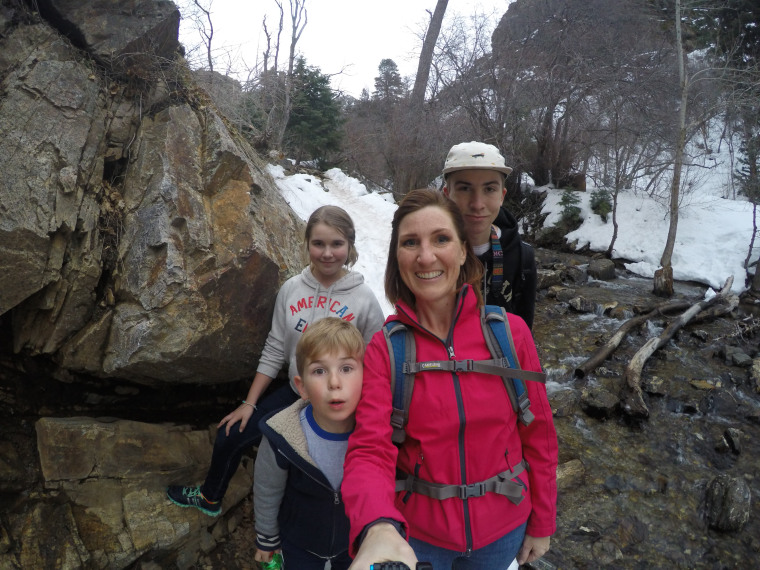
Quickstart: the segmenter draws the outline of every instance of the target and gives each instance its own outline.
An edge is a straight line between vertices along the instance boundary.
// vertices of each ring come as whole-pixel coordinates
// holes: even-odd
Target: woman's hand
[[[550,537],[533,537],[526,534],[521,548],[516,559],[520,565],[524,564],[528,562],[532,562],[542,557],[550,548]]]
[[[373,563],[398,561],[403,562],[411,568],[415,568],[417,559],[412,549],[406,541],[390,523],[377,523],[369,529],[349,570],[368,570]]]
[[[217,427],[217,430],[226,424],[226,435],[229,437],[230,429],[235,423],[240,422],[240,431],[243,431],[254,411],[254,408],[250,405],[246,404],[242,404],[232,412],[226,415],[220,422]]]

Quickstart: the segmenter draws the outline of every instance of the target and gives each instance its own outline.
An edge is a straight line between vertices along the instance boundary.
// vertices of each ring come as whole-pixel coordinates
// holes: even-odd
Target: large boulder
[[[284,202],[262,162],[191,79],[181,60],[175,61],[177,8],[170,2],[81,2],[50,0],[40,4],[40,12],[50,23],[25,24],[23,18],[0,19],[0,71],[4,94],[0,102],[0,159],[0,316],[12,311],[14,352],[52,356],[68,370],[103,377],[122,377],[148,384],[163,382],[228,382],[250,376],[270,326],[273,301],[282,282],[303,267],[302,223]],[[154,62],[130,61],[146,74],[113,75],[111,67],[98,67],[88,56],[107,66],[153,39],[141,53],[160,59],[166,73],[154,73]]]

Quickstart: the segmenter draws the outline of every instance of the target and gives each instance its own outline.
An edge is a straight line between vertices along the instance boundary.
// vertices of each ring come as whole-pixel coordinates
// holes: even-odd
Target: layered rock
[[[249,376],[266,336],[274,297],[282,281],[302,267],[301,224],[281,198],[262,164],[201,91],[196,91],[186,69],[176,57],[179,14],[171,2],[76,2],[52,0],[39,4],[47,23],[6,6],[0,59],[4,96],[0,103],[0,155],[5,163],[0,179],[0,315],[12,311],[14,352],[53,355],[67,370],[144,382],[225,382]]]

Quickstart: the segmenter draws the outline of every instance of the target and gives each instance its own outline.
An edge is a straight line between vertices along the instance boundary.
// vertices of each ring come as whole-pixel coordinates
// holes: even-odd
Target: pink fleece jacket
[[[356,415],[356,427],[350,438],[345,462],[342,492],[351,525],[350,546],[354,556],[358,547],[356,539],[366,525],[383,517],[400,521],[411,536],[436,546],[459,551],[481,548],[500,538],[527,520],[527,534],[536,537],[550,536],[556,531],[556,472],[558,453],[556,434],[544,384],[526,381],[534,420],[528,427],[519,423],[501,378],[481,373],[421,372],[416,376],[404,443],[398,449],[391,441],[390,361],[383,331],[375,334],[366,351],[362,394]],[[492,493],[469,499],[452,498],[440,500],[413,493],[406,503],[402,501],[404,493],[395,493],[396,470],[417,475],[426,481],[445,484],[469,484],[483,481],[518,464],[524,458],[531,468],[518,477],[526,486],[522,502],[517,506],[504,496]],[[475,295],[466,285],[459,299],[450,342],[456,360],[472,359],[479,360],[491,357],[483,336]],[[400,302],[389,320],[398,318],[414,330],[418,361],[448,360],[448,344],[425,330],[409,307]],[[541,372],[534,341],[527,326],[521,318],[510,314],[509,322],[519,363],[522,369]]]

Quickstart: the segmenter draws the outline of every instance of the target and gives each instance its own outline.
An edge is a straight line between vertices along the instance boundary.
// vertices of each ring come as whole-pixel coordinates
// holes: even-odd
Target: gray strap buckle
[[[484,496],[486,492],[486,487],[485,482],[481,482],[472,484],[459,486],[458,491],[458,497],[461,499],[465,499]]]

